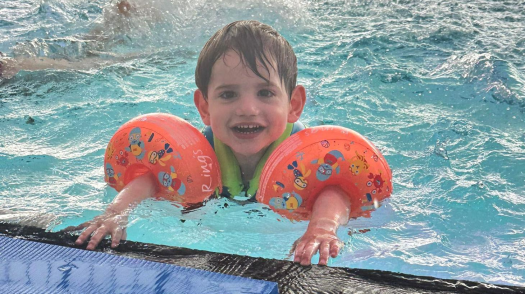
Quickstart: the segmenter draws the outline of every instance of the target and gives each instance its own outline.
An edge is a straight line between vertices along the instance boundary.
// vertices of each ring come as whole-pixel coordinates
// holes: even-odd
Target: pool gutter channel
[[[175,247],[129,241],[125,241],[115,249],[110,248],[110,241],[106,239],[99,246],[98,251],[110,254],[198,269],[213,272],[278,283],[280,293],[405,293],[525,293],[525,287],[488,284],[461,280],[441,279],[425,276],[416,276],[385,271],[321,266],[315,265],[304,267],[290,261],[268,259]],[[74,248],[82,248],[73,244],[77,237],[69,233],[57,232],[48,232],[40,228],[10,224],[0,222],[0,235],[9,237]]]

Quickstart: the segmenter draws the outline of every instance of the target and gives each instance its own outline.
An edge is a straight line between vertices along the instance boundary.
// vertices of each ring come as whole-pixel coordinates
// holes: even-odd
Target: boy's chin
[[[265,154],[264,153],[268,147],[269,146],[267,146],[263,148],[247,148],[242,146],[238,146],[238,148],[232,148],[232,150],[236,156],[237,157],[241,156],[244,157],[248,158],[257,156],[263,154]]]

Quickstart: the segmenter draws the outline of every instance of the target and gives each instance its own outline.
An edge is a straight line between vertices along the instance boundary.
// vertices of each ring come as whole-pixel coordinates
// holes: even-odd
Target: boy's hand
[[[319,252],[320,256],[319,261],[319,265],[326,265],[330,256],[333,258],[337,256],[344,244],[339,240],[336,234],[339,225],[347,223],[350,209],[350,203],[347,196],[343,190],[337,186],[326,186],[319,194],[313,206],[310,222],[306,231],[302,237],[295,242],[292,251],[294,251],[294,262],[298,262],[302,265],[310,265],[312,256]]]
[[[297,262],[304,266],[311,264],[312,257],[319,251],[320,256],[319,261],[319,265],[327,265],[328,259],[330,257],[335,258],[339,253],[343,245],[333,230],[327,230],[323,228],[313,227],[312,229],[310,226],[303,236],[295,242],[292,251],[294,251],[294,262]]]
[[[77,239],[75,242],[76,245],[82,245],[89,239],[90,239],[86,249],[89,250],[93,250],[97,247],[101,240],[105,238],[107,235],[111,235],[111,247],[114,248],[118,246],[121,240],[126,239],[126,227],[128,222],[128,218],[127,214],[121,214],[108,211],[105,213],[96,217],[92,220],[81,224],[75,227],[69,227],[64,229],[63,231],[75,231],[85,229]]]
[[[86,249],[90,250],[94,250],[103,238],[108,235],[111,235],[111,247],[114,248],[118,246],[121,239],[126,239],[126,227],[128,223],[128,218],[129,214],[136,205],[145,199],[152,197],[157,192],[156,180],[152,173],[147,173],[135,178],[122,189],[113,201],[102,215],[96,217],[92,220],[75,227],[68,227],[62,231],[73,231],[85,229],[78,238],[75,243],[78,245],[84,244],[89,238],[90,240]]]

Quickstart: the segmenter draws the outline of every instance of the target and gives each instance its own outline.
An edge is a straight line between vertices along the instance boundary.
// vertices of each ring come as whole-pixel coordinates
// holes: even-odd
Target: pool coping
[[[279,293],[354,293],[362,291],[364,293],[376,292],[381,293],[485,293],[525,293],[525,287],[489,284],[462,280],[442,279],[426,276],[418,276],[378,270],[374,270],[334,267],[314,265],[305,267],[286,260],[276,260],[190,249],[129,241],[125,241],[116,249],[110,248],[110,243],[107,239],[102,241],[97,251],[122,256],[169,264],[224,274],[279,283]],[[41,228],[4,223],[0,222],[0,235],[20,239],[80,249],[74,242],[77,236],[69,233],[59,232],[49,232]]]

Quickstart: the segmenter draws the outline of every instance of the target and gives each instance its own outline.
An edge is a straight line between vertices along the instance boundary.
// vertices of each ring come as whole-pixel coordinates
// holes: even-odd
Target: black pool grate
[[[321,266],[315,265],[304,267],[289,261],[267,259],[220,253],[128,241],[124,241],[117,249],[111,249],[109,240],[104,240],[99,246],[98,251],[116,255],[169,264],[225,274],[232,275],[278,283],[279,293],[485,293],[525,293],[525,288],[521,287],[489,284],[461,280],[441,279],[424,276],[417,276],[383,271]],[[67,233],[59,233],[48,232],[39,228],[12,224],[0,223],[0,235],[20,239],[75,248],[80,248],[74,245],[77,236]],[[0,259],[2,254],[0,248]]]

